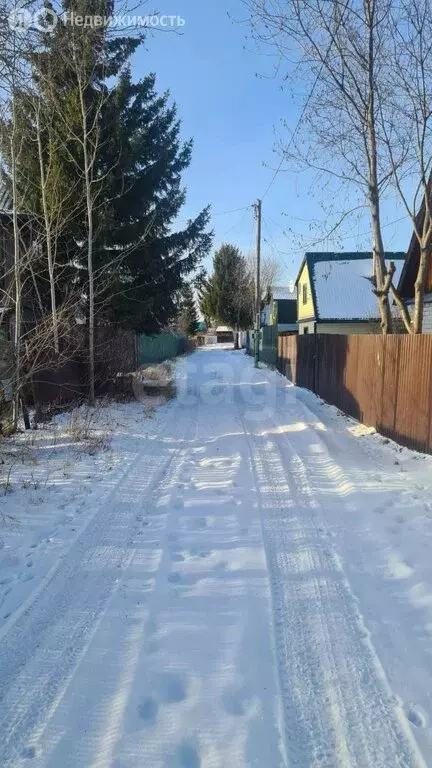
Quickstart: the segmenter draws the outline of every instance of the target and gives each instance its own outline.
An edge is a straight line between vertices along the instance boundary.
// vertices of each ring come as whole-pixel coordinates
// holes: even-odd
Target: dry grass
[[[174,363],[167,361],[160,364],[143,366],[134,374],[133,383],[134,394],[137,400],[144,403],[150,397],[160,396],[164,401],[175,397],[174,370]]]
[[[90,453],[95,453],[102,450],[107,450],[111,442],[113,429],[108,417],[105,401],[98,401],[93,407],[86,405],[82,405],[74,409],[70,414],[67,429],[68,433],[76,443],[81,444],[82,449]]]

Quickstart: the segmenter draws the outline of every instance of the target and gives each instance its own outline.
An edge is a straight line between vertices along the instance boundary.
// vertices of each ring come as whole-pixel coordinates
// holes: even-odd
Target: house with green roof
[[[297,323],[300,334],[372,334],[381,332],[379,313],[377,299],[373,291],[373,260],[371,252],[339,253],[306,253],[299,270],[296,282],[297,290]],[[396,285],[403,268],[405,254],[400,252],[386,254],[386,260],[394,262],[396,267],[395,280]]]

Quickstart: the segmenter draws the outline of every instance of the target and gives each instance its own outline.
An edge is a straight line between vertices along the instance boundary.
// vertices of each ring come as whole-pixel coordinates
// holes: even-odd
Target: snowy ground
[[[353,422],[273,372],[255,368],[244,354],[210,347],[178,363],[178,396],[149,418],[141,403],[112,406],[106,412],[114,433],[110,448],[90,454],[61,427],[38,434],[21,463],[14,463],[0,507],[0,765],[60,768],[275,768],[404,767],[432,766],[432,459],[398,447]]]

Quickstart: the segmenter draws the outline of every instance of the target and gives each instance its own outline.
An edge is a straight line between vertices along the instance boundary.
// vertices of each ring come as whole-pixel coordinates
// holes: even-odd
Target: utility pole
[[[260,273],[261,249],[261,210],[262,202],[259,198],[254,206],[257,223],[256,254],[256,267],[255,290],[255,362],[255,367],[258,367],[259,357],[260,322],[261,304]]]

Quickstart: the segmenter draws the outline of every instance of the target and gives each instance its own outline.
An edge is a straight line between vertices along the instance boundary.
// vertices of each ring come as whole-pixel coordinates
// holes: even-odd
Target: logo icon
[[[58,22],[58,17],[56,13],[52,10],[48,8],[42,8],[34,13],[33,18],[33,26],[39,31],[48,33],[52,32],[56,29]]]

